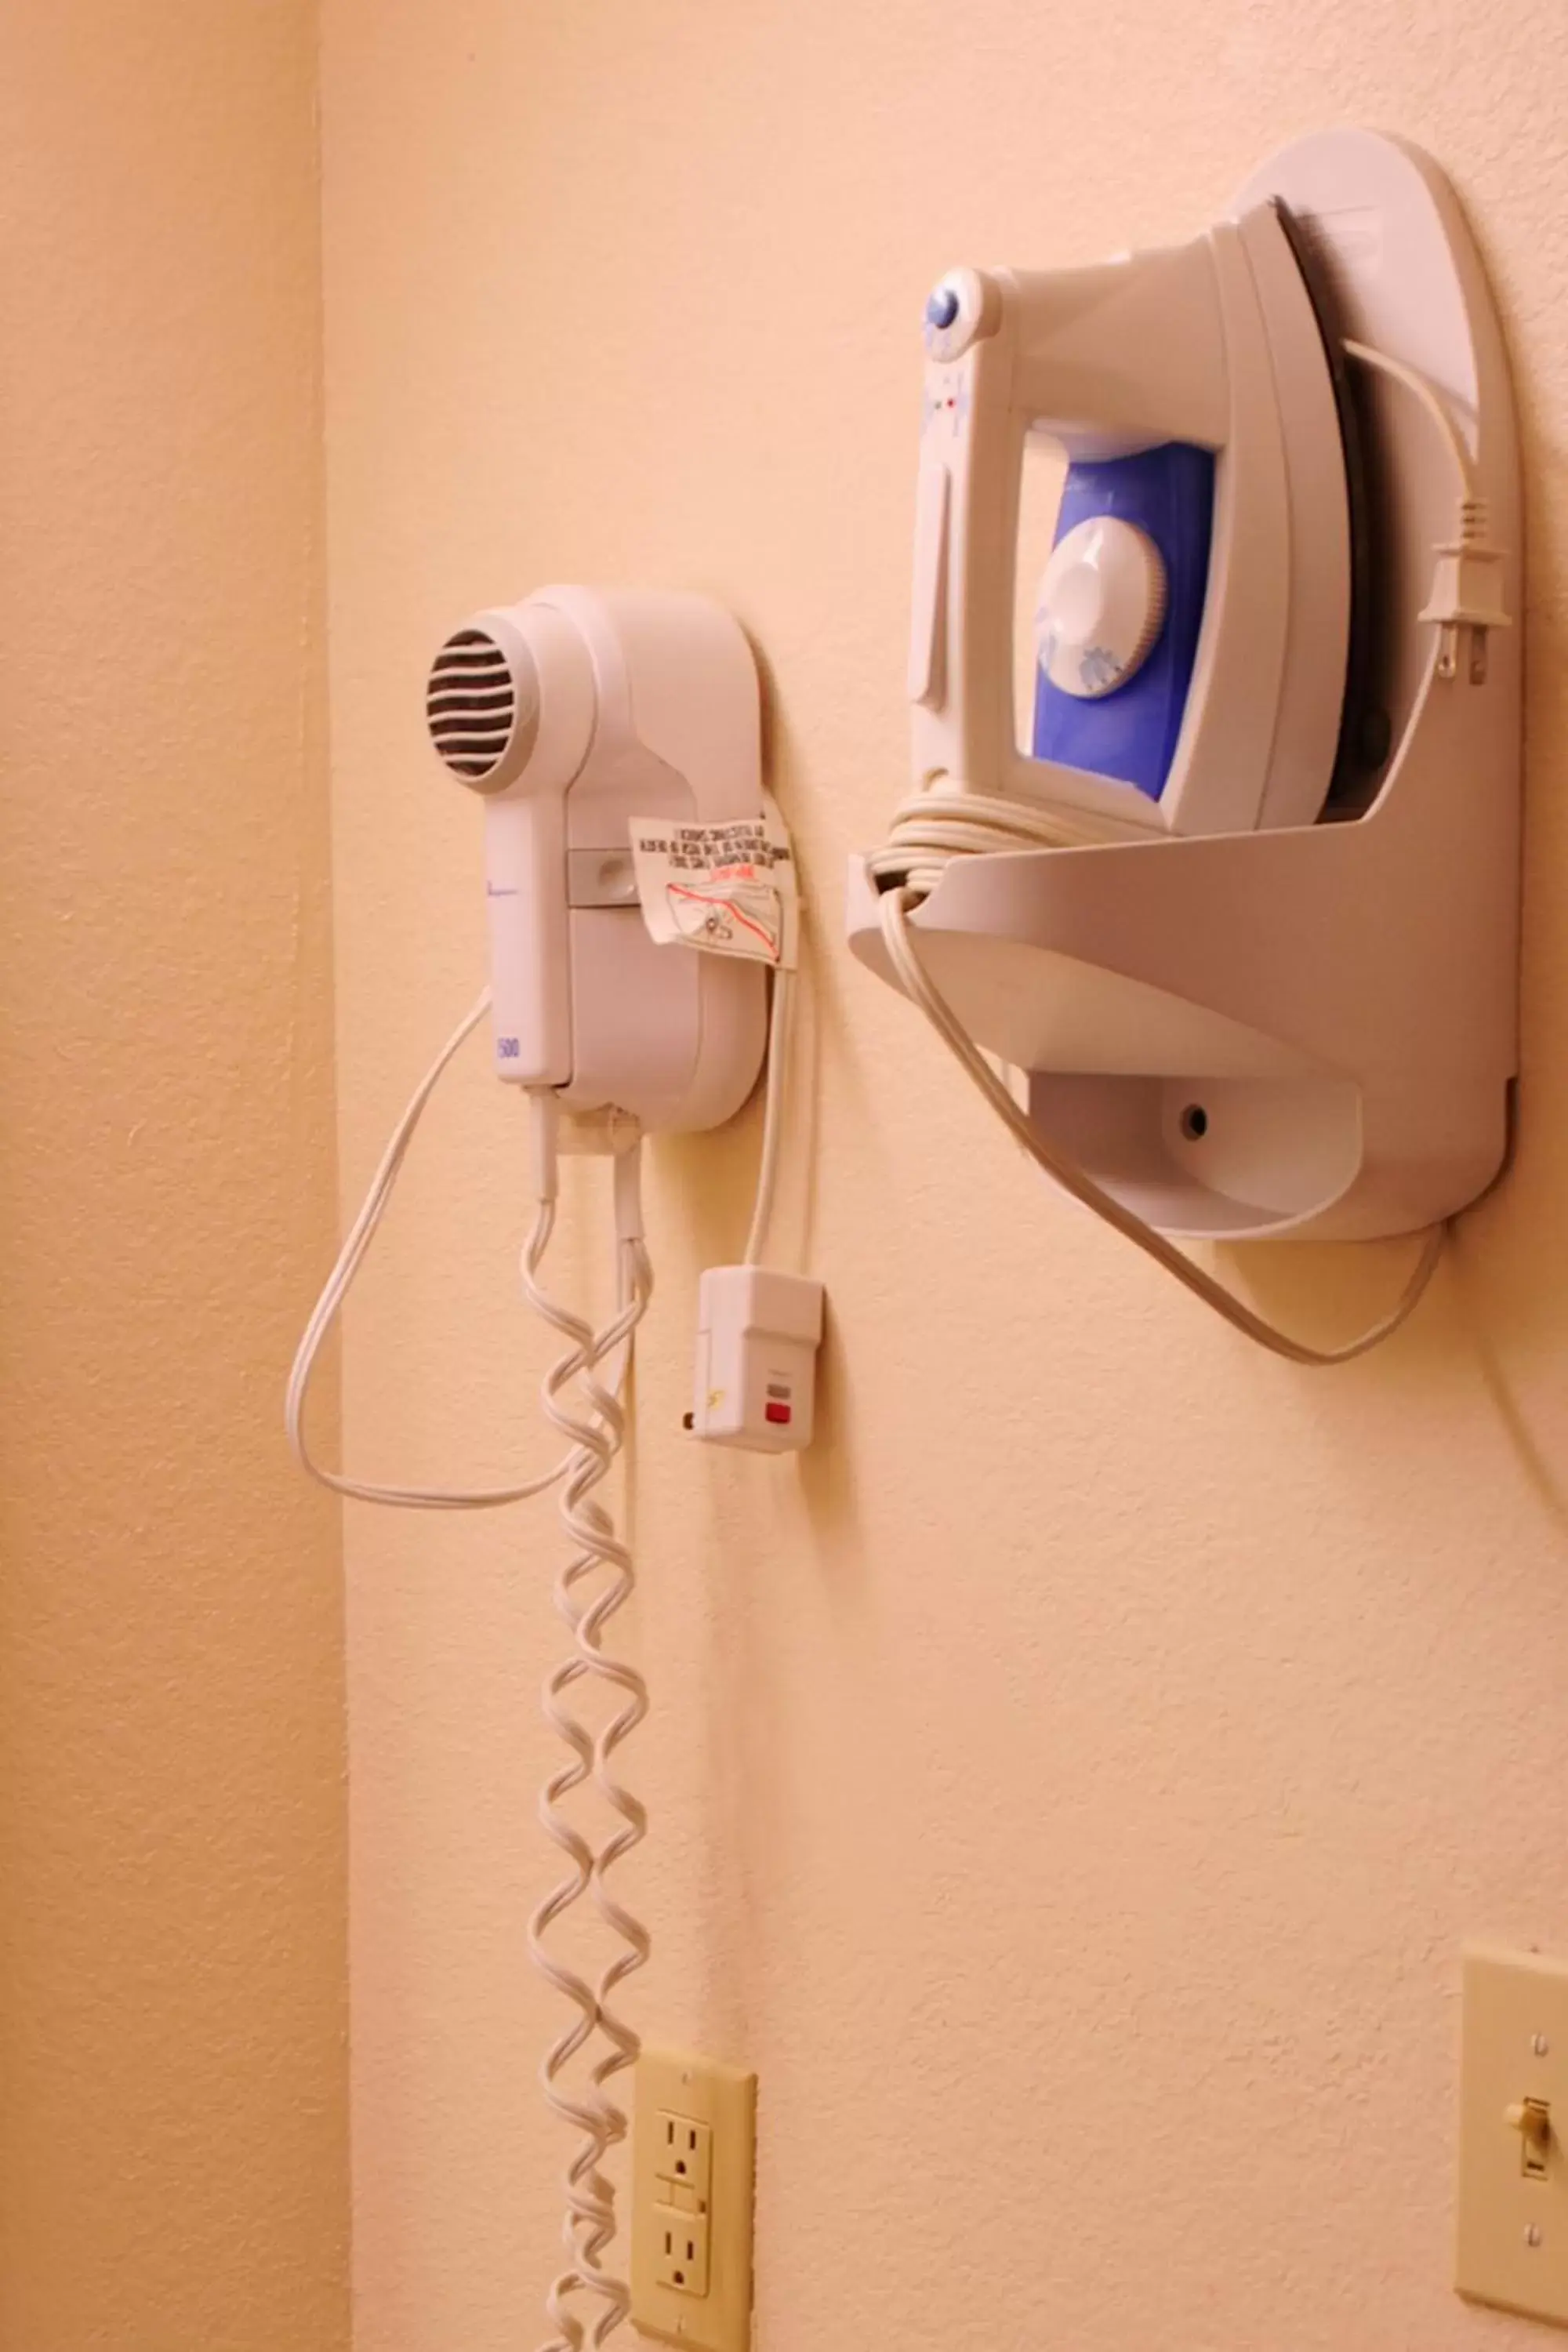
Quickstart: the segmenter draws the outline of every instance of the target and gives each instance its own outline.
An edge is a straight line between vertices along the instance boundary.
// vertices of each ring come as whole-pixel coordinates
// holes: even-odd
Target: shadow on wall
[[[1392,1343],[1418,1379],[1477,1372],[1530,1485],[1559,1531],[1568,1533],[1568,1482],[1555,1475],[1532,1418],[1530,1393],[1558,1353],[1567,1310],[1559,1287],[1542,1276],[1568,1257],[1568,1204],[1560,1172],[1568,1155],[1568,1099],[1559,1077],[1568,1060],[1568,908],[1556,878],[1568,869],[1568,825],[1560,782],[1568,702],[1563,682],[1565,550],[1552,487],[1563,478],[1563,453],[1552,446],[1534,373],[1518,356],[1519,337],[1503,316],[1513,367],[1526,530],[1521,1054],[1510,1160],[1490,1192],[1455,1220],[1439,1276],[1409,1328]],[[1308,1336],[1322,1339],[1351,1328],[1396,1288],[1410,1256],[1409,1244],[1299,1248],[1287,1244],[1254,1248],[1231,1261],[1251,1290]],[[1504,288],[1506,257],[1488,251],[1483,226],[1471,219],[1494,289]]]
[[[1537,601],[1527,617],[1523,912],[1521,982],[1521,1070],[1515,1094],[1511,1158],[1490,1192],[1455,1220],[1439,1276],[1408,1328],[1389,1343],[1418,1381],[1479,1379],[1531,1486],[1560,1530],[1568,1534],[1568,1483],[1553,1471],[1532,1413],[1531,1391],[1560,1357],[1568,1302],[1548,1272],[1568,1259],[1568,1202],[1560,1174],[1568,1158],[1568,1097],[1557,1076],[1568,1062],[1568,908],[1562,904],[1556,877],[1568,869],[1568,825],[1552,766],[1568,724],[1568,694],[1561,681],[1561,631]],[[1350,1328],[1395,1291],[1410,1259],[1411,1243],[1258,1246],[1231,1258],[1250,1292],[1309,1337],[1323,1339]],[[1530,504],[1542,520],[1531,551],[1537,569],[1555,576],[1554,551],[1540,544],[1543,506]],[[1526,435],[1526,457],[1539,454]]]

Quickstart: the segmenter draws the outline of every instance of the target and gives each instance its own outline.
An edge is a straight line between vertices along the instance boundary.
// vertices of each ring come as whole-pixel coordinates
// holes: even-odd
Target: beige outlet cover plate
[[[632,2168],[631,2317],[639,2333],[692,2352],[747,2352],[751,2336],[756,2079],[752,2074],[700,2055],[645,2046],[635,2066]],[[702,2293],[673,2286],[664,2240],[682,2212],[706,2220],[708,2262]],[[696,2149],[681,2124],[696,2127]]]
[[[1466,2297],[1568,2326],[1568,1966],[1537,1954],[1472,1946],[1464,1954],[1456,2287]],[[1552,2134],[1543,2147],[1543,2176],[1532,2178],[1525,2168],[1525,2139],[1509,2114],[1529,2101],[1544,2102],[1550,2110]]]

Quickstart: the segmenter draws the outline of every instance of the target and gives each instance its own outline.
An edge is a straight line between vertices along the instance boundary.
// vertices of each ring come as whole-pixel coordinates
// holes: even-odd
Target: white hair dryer
[[[765,981],[762,968],[731,959],[668,951],[650,940],[639,908],[628,836],[633,817],[714,824],[757,816],[762,807],[759,699],[754,661],[740,625],[718,605],[695,594],[554,587],[471,617],[445,640],[431,670],[426,704],[432,741],[449,771],[486,800],[486,863],[490,926],[494,1048],[498,1076],[526,1087],[550,1089],[574,1112],[618,1108],[651,1130],[707,1129],[729,1118],[752,1091],[764,1050]]]

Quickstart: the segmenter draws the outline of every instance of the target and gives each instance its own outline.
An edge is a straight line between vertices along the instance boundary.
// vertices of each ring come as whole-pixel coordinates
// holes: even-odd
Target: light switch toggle
[[[1542,2099],[1529,2097],[1510,2105],[1505,2113],[1505,2121],[1521,2135],[1521,2172],[1527,2179],[1544,2179],[1548,2172],[1548,2160],[1552,2137],[1550,2104]]]

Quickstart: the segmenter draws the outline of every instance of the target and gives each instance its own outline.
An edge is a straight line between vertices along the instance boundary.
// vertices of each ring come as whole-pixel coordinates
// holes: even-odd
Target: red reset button
[[[789,1403],[770,1401],[765,1403],[765,1419],[770,1423],[777,1425],[789,1425],[793,1417],[793,1409]]]

